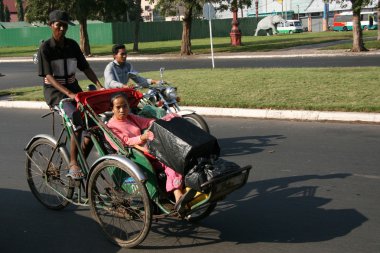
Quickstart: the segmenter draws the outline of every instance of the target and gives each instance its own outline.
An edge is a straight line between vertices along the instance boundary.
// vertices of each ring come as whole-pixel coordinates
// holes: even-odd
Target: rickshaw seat
[[[111,108],[110,102],[112,95],[120,92],[124,93],[128,96],[128,100],[130,108],[135,108],[138,104],[143,95],[141,92],[137,91],[132,88],[118,88],[114,89],[100,90],[93,91],[89,91],[77,93],[75,97],[75,100],[85,106],[90,106],[96,114],[100,114],[110,110]]]

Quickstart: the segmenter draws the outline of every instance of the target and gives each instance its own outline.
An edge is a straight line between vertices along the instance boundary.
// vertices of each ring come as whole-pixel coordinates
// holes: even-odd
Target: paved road
[[[372,55],[360,54],[355,56],[349,55],[338,55],[328,54],[318,55],[313,51],[313,55],[307,54],[300,55],[295,52],[291,54],[288,52],[281,54],[281,52],[275,55],[270,54],[250,55],[239,54],[234,57],[231,55],[220,55],[215,60],[215,64],[216,68],[239,68],[246,67],[261,68],[284,67],[289,68],[312,67],[348,67],[359,66],[363,67],[372,66],[380,66],[379,55]],[[5,61],[0,63],[0,89],[36,86],[41,84],[41,78],[37,76],[37,67],[30,62]],[[179,69],[212,68],[211,59],[205,59],[205,57],[184,58],[173,58],[167,59],[156,56],[151,57],[155,60],[150,60],[135,58],[130,61],[139,72],[158,71],[160,67],[164,67],[168,70]],[[103,58],[101,59],[90,59],[90,64],[98,76],[102,78],[104,69],[110,58]],[[79,79],[86,79],[81,72],[77,74]]]
[[[0,109],[1,161],[0,170],[0,201],[2,205],[0,212],[0,252],[141,252],[219,252],[267,253],[272,252],[295,253],[318,253],[322,252],[337,253],[371,253],[380,251],[380,205],[378,199],[380,192],[379,150],[380,142],[380,131],[378,125],[302,122],[207,117],[212,132],[219,140],[224,158],[243,164],[251,163],[254,168],[246,186],[230,196],[218,206],[214,214],[197,226],[171,220],[165,220],[155,223],[149,236],[142,248],[130,250],[120,249],[109,243],[91,217],[88,209],[71,207],[59,212],[46,210],[32,196],[25,181],[23,146],[35,133],[49,133],[49,121],[40,119],[41,110],[9,109]]]

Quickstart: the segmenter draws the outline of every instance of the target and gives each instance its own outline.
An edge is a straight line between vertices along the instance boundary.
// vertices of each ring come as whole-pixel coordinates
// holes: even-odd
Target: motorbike
[[[170,85],[165,81],[164,82],[163,76],[165,68],[161,67],[160,70],[160,79],[159,83],[154,85],[150,85],[136,84],[134,87],[135,90],[140,90],[147,87],[147,91],[143,93],[143,97],[140,101],[140,107],[142,108],[151,106],[160,109],[164,110],[164,113],[159,114],[158,118],[167,113],[175,113],[180,115],[188,121],[192,123],[207,132],[210,132],[209,127],[204,118],[192,110],[182,110],[179,105],[180,98],[177,94],[177,88]],[[137,72],[130,72],[128,77],[132,78],[139,75]]]

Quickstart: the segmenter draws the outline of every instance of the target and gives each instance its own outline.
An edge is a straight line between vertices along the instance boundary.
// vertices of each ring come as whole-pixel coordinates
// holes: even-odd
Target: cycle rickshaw
[[[85,178],[81,180],[75,180],[65,176],[69,169],[69,157],[68,148],[70,136],[74,134],[73,128],[68,117],[62,109],[62,100],[58,109],[51,113],[58,112],[62,119],[62,129],[58,137],[45,134],[40,134],[33,137],[26,146],[26,171],[28,184],[34,196],[47,208],[57,210],[63,209],[70,204],[89,206],[93,217],[98,222],[108,238],[116,244],[122,247],[134,247],[143,242],[149,232],[153,219],[164,217],[173,216],[192,221],[197,221],[209,215],[215,208],[217,201],[221,200],[228,194],[244,185],[248,178],[251,166],[237,167],[213,178],[202,176],[203,180],[196,187],[192,188],[187,185],[187,190],[192,192],[187,199],[185,208],[180,213],[173,209],[174,204],[173,199],[164,189],[162,173],[154,169],[146,154],[132,147],[124,147],[121,142],[107,127],[102,116],[110,107],[110,97],[117,92],[124,92],[128,94],[130,108],[136,108],[143,94],[132,89],[125,88],[107,90],[83,92],[76,95],[77,106],[82,115],[87,129],[91,134],[91,139],[99,156],[90,167],[81,151],[79,141],[75,141],[79,150],[78,158],[79,164],[85,174]],[[106,135],[119,149],[114,151],[105,137]],[[203,162],[203,168],[210,167],[207,162]]]

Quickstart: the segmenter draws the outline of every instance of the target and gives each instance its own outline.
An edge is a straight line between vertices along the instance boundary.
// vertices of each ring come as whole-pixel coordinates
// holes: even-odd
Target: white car
[[[302,24],[300,20],[286,20],[286,22],[284,23],[280,23],[277,25],[277,29],[279,33],[289,34],[296,33],[302,33],[303,31],[303,29]]]

